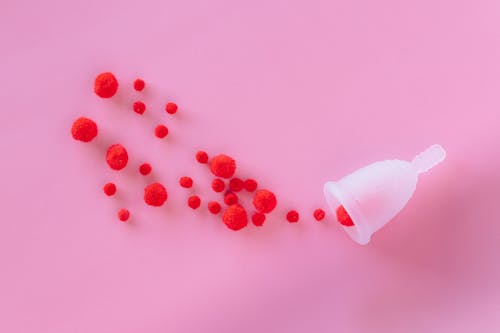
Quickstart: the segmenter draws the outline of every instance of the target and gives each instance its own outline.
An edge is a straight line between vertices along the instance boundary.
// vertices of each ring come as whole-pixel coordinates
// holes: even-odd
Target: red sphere
[[[104,98],[109,98],[115,95],[118,89],[118,82],[115,76],[110,72],[106,72],[98,75],[95,80],[94,87],[94,91],[99,97]]]
[[[211,185],[212,189],[216,192],[222,192],[225,188],[225,184],[223,180],[217,178],[213,180]]]
[[[142,163],[144,164],[140,165],[139,170],[140,174],[145,175],[147,175],[151,173],[152,169],[151,165],[148,163]]]
[[[133,111],[140,115],[144,114],[144,113],[146,109],[146,104],[141,101],[137,101],[133,103]]]
[[[276,207],[277,203],[276,196],[275,198],[275,194],[268,190],[263,189],[257,191],[254,196],[253,203],[254,206],[259,212],[264,213],[270,213]]]
[[[169,102],[168,104],[167,102],[165,109],[167,113],[171,114],[175,114],[177,112],[178,108],[178,107],[175,103]]]
[[[265,214],[259,212],[255,212],[252,216],[252,221],[254,225],[258,226],[262,226],[264,223],[266,218]]]
[[[117,214],[119,219],[123,222],[125,222],[129,219],[130,215],[130,212],[126,209],[120,209]]]
[[[114,144],[108,148],[106,158],[108,164],[112,169],[116,170],[120,170],[126,167],[126,166],[128,162],[128,155],[127,151],[122,145],[118,144]]]
[[[289,221],[287,222],[293,223],[298,222],[299,218],[299,214],[296,210],[292,210],[287,213],[286,218]]]
[[[167,127],[163,125],[158,125],[155,129],[155,136],[159,138],[163,138],[167,136],[169,131]]]
[[[238,192],[242,190],[244,186],[244,182],[240,178],[234,177],[236,178],[232,178],[229,183],[229,188],[234,192]]]
[[[258,184],[257,183],[254,179],[246,179],[243,185],[245,190],[249,192],[254,192],[257,188]]]
[[[134,89],[137,91],[142,91],[145,87],[145,83],[142,79],[138,78],[134,81]]]
[[[203,164],[208,162],[208,154],[204,151],[198,151],[196,154],[196,159],[198,162]]]
[[[215,215],[219,213],[221,209],[221,205],[217,202],[213,201],[208,203],[208,209],[211,213]]]
[[[225,204],[230,206],[231,205],[236,204],[238,201],[238,196],[236,194],[232,193],[227,193],[224,198],[224,200]]]
[[[201,201],[200,197],[196,195],[195,195],[188,197],[188,206],[193,209],[196,209],[200,207]]]
[[[80,141],[85,142],[89,142],[93,140],[97,136],[98,132],[97,124],[92,120],[88,118],[84,117],[80,117],[74,121],[72,126],[71,133],[74,139]]]
[[[345,209],[343,205],[342,205],[337,208],[336,213],[337,220],[343,225],[346,226],[354,226],[354,223],[347,211]]]
[[[113,183],[108,183],[104,185],[103,189],[104,193],[108,196],[113,196],[116,192],[116,185]]]
[[[236,168],[236,163],[234,159],[226,155],[222,154],[216,156],[212,159],[210,163],[210,167],[211,171],[215,176],[223,178],[230,178],[234,175]]]
[[[224,213],[222,218],[224,222],[228,228],[235,231],[239,230],[243,228],[248,225],[248,220],[247,213],[243,206],[235,204],[228,207]]]
[[[316,221],[320,221],[324,219],[325,215],[325,211],[322,209],[316,209],[313,214],[313,215],[316,220]]]
[[[144,189],[144,200],[148,205],[157,207],[162,206],[167,199],[167,192],[165,188],[162,184],[158,183],[154,183],[149,185]]]
[[[191,188],[193,184],[193,181],[191,177],[181,177],[179,181],[179,183],[182,187],[187,188]]]

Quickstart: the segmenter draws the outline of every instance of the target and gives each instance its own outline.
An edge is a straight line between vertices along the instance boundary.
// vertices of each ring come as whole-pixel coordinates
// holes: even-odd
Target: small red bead
[[[277,200],[273,192],[263,189],[257,191],[254,196],[253,203],[254,206],[257,210],[258,211],[262,213],[270,213],[275,208],[277,204]]]
[[[200,163],[204,164],[208,162],[208,154],[204,151],[198,151],[196,154],[196,160]]]
[[[248,218],[247,213],[243,206],[237,204],[233,204],[227,208],[222,217],[223,221],[229,229],[236,231],[241,229],[248,225]]]
[[[208,209],[211,213],[215,215],[219,213],[221,210],[221,206],[218,202],[212,201],[208,203]]]
[[[151,173],[152,169],[151,165],[148,163],[143,163],[139,168],[139,172],[143,175],[147,175]]]
[[[316,220],[316,221],[320,221],[324,219],[325,215],[325,211],[322,209],[316,209],[313,214],[313,215]]]
[[[293,210],[292,210],[287,213],[286,218],[290,223],[293,223],[298,222],[299,218],[299,213],[297,211]]]
[[[128,162],[128,155],[127,151],[122,145],[118,144],[113,144],[115,145],[110,146],[107,151],[106,160],[108,164],[112,169],[116,170],[120,170],[126,167],[126,166]]]
[[[354,226],[354,223],[347,211],[345,209],[343,205],[342,205],[337,208],[336,213],[337,219],[339,222],[340,223],[345,226]]]
[[[253,192],[257,189],[258,185],[256,181],[253,179],[246,179],[244,182],[244,189],[249,192]]]
[[[166,190],[164,186],[162,184],[158,183],[153,183],[144,188],[144,200],[148,205],[157,207],[162,206],[167,199],[168,195]]]
[[[104,98],[109,98],[115,95],[118,89],[118,82],[115,76],[110,72],[106,72],[98,75],[95,80],[94,87],[94,91],[99,97]]]
[[[97,124],[92,120],[88,118],[84,117],[80,117],[74,121],[72,126],[71,133],[74,139],[80,141],[85,142],[89,142],[93,140],[97,136],[98,132]]]
[[[175,114],[177,112],[178,108],[177,104],[176,104],[172,102],[168,102],[165,107],[166,112],[170,114]]]
[[[234,192],[238,192],[242,190],[244,185],[244,181],[239,178],[235,177],[236,178],[232,178],[229,183],[229,188]]]
[[[146,104],[141,101],[137,101],[133,103],[133,109],[136,113],[141,115],[144,114],[144,113],[146,109]]]
[[[130,212],[126,209],[120,209],[117,214],[120,221],[125,222],[129,219],[130,215]]]
[[[138,78],[134,81],[134,88],[135,90],[140,92],[141,91],[145,88],[145,83],[142,79]]]
[[[196,209],[200,207],[201,201],[200,197],[196,195],[195,195],[188,197],[188,206],[193,209]]]
[[[191,188],[193,184],[193,181],[191,177],[188,177],[184,176],[179,179],[179,185],[185,188]]]
[[[217,178],[213,180],[211,185],[212,189],[216,192],[222,192],[225,188],[225,184],[223,180]]]
[[[210,167],[211,171],[215,176],[223,178],[230,178],[234,175],[236,168],[236,163],[234,159],[229,156],[222,154],[216,156],[212,159],[210,163]]]
[[[230,192],[226,194],[224,198],[224,201],[226,205],[232,205],[237,203],[238,201],[238,196],[235,194]]]
[[[113,196],[116,192],[116,185],[113,183],[108,183],[104,185],[103,189],[104,193],[108,196]]]
[[[252,216],[252,221],[254,225],[258,226],[262,226],[264,223],[266,218],[265,214],[259,212],[255,212]]]
[[[161,138],[165,138],[168,134],[169,132],[167,127],[163,125],[158,125],[155,129],[155,136],[161,139]]]

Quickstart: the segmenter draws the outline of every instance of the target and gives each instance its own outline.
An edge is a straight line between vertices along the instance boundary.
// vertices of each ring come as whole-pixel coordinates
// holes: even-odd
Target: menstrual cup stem
[[[446,157],[446,153],[443,147],[437,144],[431,146],[416,156],[411,163],[419,174],[425,172],[429,170],[443,161]]]

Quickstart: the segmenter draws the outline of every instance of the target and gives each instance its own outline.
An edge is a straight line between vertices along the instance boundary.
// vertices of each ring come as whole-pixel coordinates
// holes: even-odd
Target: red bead
[[[148,163],[143,163],[139,168],[139,172],[143,175],[147,175],[151,173],[152,169],[151,165]]]
[[[237,203],[238,201],[238,196],[235,194],[230,192],[226,194],[224,198],[224,201],[226,205],[232,205]]]
[[[249,192],[253,192],[257,189],[258,185],[256,181],[253,179],[246,179],[244,182],[244,189]]]
[[[254,196],[253,203],[254,206],[259,212],[264,213],[270,213],[276,207],[277,203],[276,196],[275,198],[275,194],[268,190],[263,189],[257,191]]]
[[[120,209],[117,214],[120,221],[125,222],[129,219],[130,215],[130,212],[126,209]]]
[[[299,218],[299,214],[296,210],[292,210],[287,213],[286,217],[289,222],[292,223],[298,222]]]
[[[140,92],[141,91],[145,88],[145,83],[142,79],[138,78],[134,81],[134,88],[135,90]]]
[[[110,146],[107,151],[106,160],[108,164],[112,169],[116,170],[120,170],[126,167],[126,166],[128,162],[128,155],[127,151],[122,145],[118,144],[113,144],[115,145]]]
[[[264,223],[266,218],[265,214],[259,212],[255,212],[252,216],[252,221],[254,225],[258,226],[262,226]]]
[[[346,226],[354,226],[354,223],[347,211],[345,209],[343,205],[342,205],[337,208],[336,213],[337,220],[343,225]]]
[[[144,114],[144,113],[146,109],[146,104],[141,101],[137,101],[133,103],[133,109],[136,113],[141,115]]]
[[[208,154],[204,151],[198,151],[196,154],[196,160],[200,163],[204,164],[208,162]]]
[[[228,207],[224,213],[222,218],[227,227],[232,230],[236,231],[241,229],[248,225],[248,218],[247,213],[243,206],[235,204]]]
[[[167,127],[163,125],[158,125],[155,129],[155,136],[161,139],[167,136],[169,132]]]
[[[234,159],[226,155],[222,154],[216,156],[212,159],[210,163],[210,167],[211,171],[215,176],[223,178],[230,178],[234,175],[236,168],[236,163]]]
[[[225,184],[223,180],[217,178],[213,180],[211,185],[212,189],[216,192],[222,192],[225,188]]]
[[[165,187],[159,183],[155,183],[148,185],[144,190],[144,200],[148,205],[157,207],[162,206],[167,199],[168,196]]]
[[[180,187],[181,186],[185,188],[191,188],[193,184],[193,181],[191,177],[181,177],[179,180]]]
[[[80,117],[74,121],[72,126],[71,133],[74,139],[80,141],[85,142],[89,142],[93,140],[97,136],[98,132],[97,124],[92,120],[88,118],[84,117]]]
[[[175,114],[177,112],[178,108],[178,106],[174,103],[170,102],[166,104],[165,109],[167,113],[171,114]]]
[[[108,183],[104,185],[103,189],[104,193],[108,196],[113,196],[116,192],[116,185],[113,183]]]
[[[208,203],[208,209],[211,213],[215,215],[219,213],[221,209],[221,205],[218,202],[212,201]]]
[[[188,197],[188,206],[193,209],[196,209],[200,207],[201,201],[200,197],[196,195],[195,195]]]
[[[95,80],[94,87],[94,91],[99,97],[104,98],[109,98],[115,95],[118,89],[118,82],[116,78],[113,74],[109,72],[105,72],[98,75]]]
[[[230,190],[234,192],[238,192],[242,190],[244,185],[243,179],[242,181],[240,178],[234,178],[230,179],[229,186]]]
[[[321,209],[316,209],[313,214],[314,218],[318,221],[320,221],[324,219],[325,215],[325,211]]]

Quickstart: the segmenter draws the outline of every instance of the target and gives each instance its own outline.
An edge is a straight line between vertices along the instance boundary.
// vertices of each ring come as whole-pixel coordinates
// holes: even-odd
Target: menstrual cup
[[[444,160],[446,155],[445,150],[439,145],[433,145],[415,157],[411,162],[400,160],[388,160],[376,162],[357,170],[336,182],[328,181],[324,186],[324,194],[330,208],[338,215],[339,209],[348,215],[354,224],[350,226],[343,225],[344,229],[353,240],[363,245],[369,242],[373,233],[381,228],[393,218],[406,204],[412,196],[415,190],[419,174],[424,173]]]

